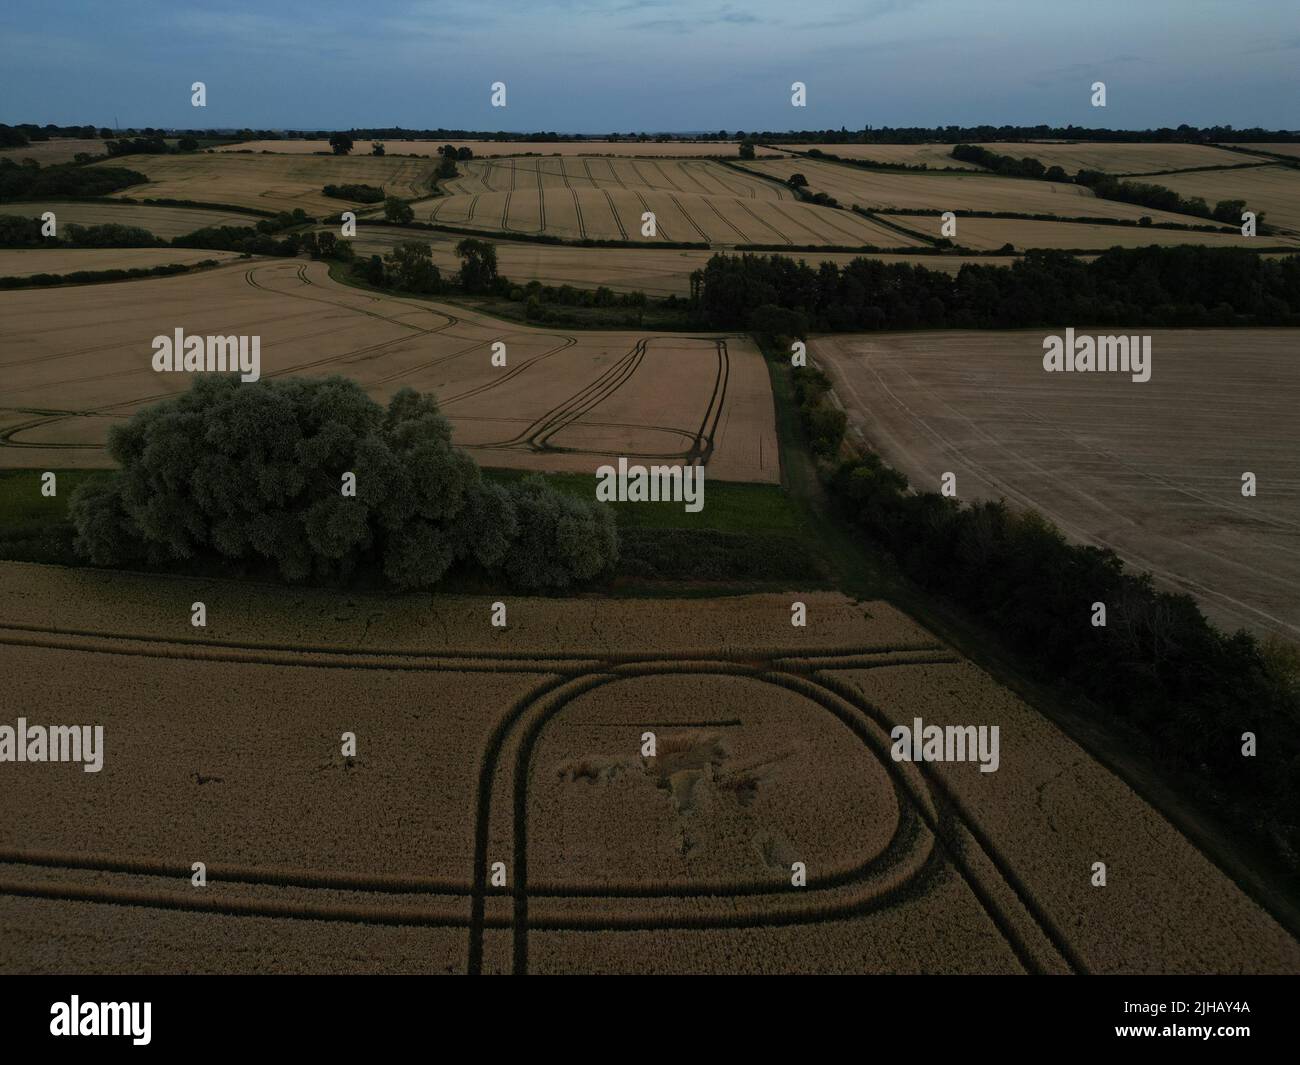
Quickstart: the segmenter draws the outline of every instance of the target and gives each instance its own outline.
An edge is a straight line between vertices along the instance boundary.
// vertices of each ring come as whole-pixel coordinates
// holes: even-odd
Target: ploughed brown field
[[[7,764],[0,776],[0,970],[11,972],[575,972],[1300,972],[1300,945],[1140,798],[1043,718],[886,603],[819,591],[705,600],[512,599],[507,629],[492,628],[490,599],[350,594],[0,562],[0,642],[5,646],[7,724],[89,723],[104,727],[102,771],[65,763]],[[999,770],[981,774],[977,762],[895,762],[888,731],[919,716],[926,724],[999,726]],[[191,602],[207,603],[207,629],[189,627]],[[807,604],[807,628],[790,626],[790,603]],[[1107,887],[1090,886],[1093,862],[1107,863]],[[193,862],[205,863],[207,886],[191,886]],[[340,754],[343,732],[356,734],[356,756]],[[806,868],[806,887],[791,883],[795,862]],[[655,733],[655,754],[642,754],[645,732]]]
[[[1194,594],[1209,617],[1229,631],[1242,627],[1295,641],[1300,634],[1300,484],[1294,463],[1300,451],[1300,423],[1292,401],[1300,387],[1294,329],[1152,330],[1151,379],[1139,384],[1122,372],[1046,373],[1042,365],[1044,337],[1063,330],[847,335],[820,337],[809,345],[816,362],[830,374],[853,428],[919,489],[938,491],[943,472],[955,472],[957,495],[965,500],[1005,498],[1013,506],[1035,508],[1075,540],[1111,547],[1136,569],[1150,571],[1165,588]],[[1241,493],[1243,472],[1257,475],[1257,496],[1245,499]],[[1112,329],[1076,327],[1076,334],[1107,335]]]
[[[447,143],[471,149],[475,157],[538,154],[553,156],[604,155],[669,158],[712,157],[738,158],[739,145],[736,141],[651,142],[592,140],[568,142],[390,140],[383,141],[387,155],[404,155],[437,156]],[[264,140],[244,142],[217,148],[221,152],[266,151],[281,154],[332,153],[327,140]],[[375,142],[371,140],[356,140],[351,155],[369,155]],[[766,148],[757,148],[755,154],[777,156],[782,153]]]
[[[0,295],[0,467],[48,468],[109,466],[104,446],[109,428],[149,403],[190,388],[192,374],[152,370],[152,338],[183,329],[186,335],[261,336],[261,376],[344,374],[383,402],[404,385],[435,394],[453,426],[455,440],[485,466],[590,472],[618,457],[672,463],[703,463],[714,479],[776,482],[780,472],[768,372],[751,340],[738,335],[583,332],[572,335],[508,323],[425,300],[372,295],[331,281],[325,264],[290,260],[252,260],[188,276],[82,287],[16,291]],[[491,365],[494,342],[506,344],[506,367]]]

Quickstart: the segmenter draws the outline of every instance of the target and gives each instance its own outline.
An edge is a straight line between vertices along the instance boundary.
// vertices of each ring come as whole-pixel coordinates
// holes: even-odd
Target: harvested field
[[[775,482],[780,475],[768,371],[749,339],[737,336],[587,332],[574,336],[512,324],[421,300],[375,296],[331,281],[325,264],[278,260],[237,264],[191,276],[62,290],[18,291],[1,295],[0,467],[103,467],[109,460],[103,449],[108,427],[146,404],[190,387],[189,374],[153,372],[151,339],[181,326],[188,335],[260,335],[262,375],[343,373],[383,402],[403,385],[434,392],[453,425],[455,440],[484,465],[589,472],[615,457],[705,463],[712,479]],[[491,344],[507,344],[507,368],[491,366]]]
[[[522,194],[542,188],[587,190],[596,189],[654,191],[687,195],[704,195],[746,199],[798,201],[794,193],[776,182],[755,177],[711,160],[672,160],[603,158],[591,159],[558,157],[468,161],[457,164],[462,176],[442,183],[443,189],[452,194],[516,191]]]
[[[1164,587],[1197,596],[1207,615],[1228,631],[1242,627],[1295,640],[1300,634],[1300,481],[1294,476],[1300,429],[1293,405],[1300,388],[1294,329],[1209,330],[1153,330],[1150,381],[1136,384],[1124,373],[1048,374],[1042,369],[1043,339],[1050,331],[850,335],[819,338],[810,347],[815,359],[831,376],[853,427],[916,487],[937,491],[943,471],[955,472],[958,496],[967,500],[1004,498],[1012,505],[1038,509],[1074,540],[1111,547],[1138,570],[1150,570]],[[1243,471],[1258,476],[1258,497],[1241,497]],[[1110,331],[1075,327],[1078,334]]]
[[[257,216],[224,210],[87,202],[47,202],[0,203],[0,215],[15,215],[27,218],[36,218],[46,211],[54,212],[59,226],[77,224],[86,226],[112,224],[140,227],[163,239],[187,235],[199,229],[212,226],[254,226],[258,220]]]
[[[534,188],[526,190],[449,196],[415,204],[418,220],[490,231],[552,236],[567,240],[599,239],[656,242],[696,242],[725,247],[739,244],[861,246],[892,248],[922,245],[903,234],[851,212],[793,202],[622,189]],[[656,237],[641,237],[642,213],[655,212]]]
[[[1189,244],[1217,247],[1293,246],[1300,249],[1300,241],[1293,237],[1243,237],[1239,231],[1207,232],[1160,229],[1150,227],[958,216],[956,241],[958,245],[976,250],[997,250],[1009,242],[1018,251],[1047,248],[1104,250],[1116,246],[1124,247],[1167,246]],[[891,215],[888,219],[918,232],[938,237],[942,221],[938,215]]]
[[[653,297],[689,295],[691,271],[703,268],[714,251],[661,248],[592,248],[494,240],[501,274],[521,284],[535,279],[553,287],[568,284],[581,289],[594,289],[603,285],[617,292],[642,291]],[[460,269],[460,259],[454,251],[462,236],[414,228],[361,226],[352,242],[359,255],[386,254],[399,243],[416,242],[432,248],[433,260],[445,276]],[[963,264],[1009,265],[1015,257],[863,254],[844,252],[788,252],[791,256],[814,264],[829,260],[842,265],[860,257],[890,262],[906,262],[955,274]],[[899,233],[898,240],[908,239]]]
[[[207,152],[181,155],[131,155],[129,167],[149,177],[149,183],[129,187],[115,195],[132,198],[179,199],[252,208],[267,211],[302,209],[317,216],[332,215],[350,206],[366,205],[323,195],[322,188],[327,184],[366,184],[384,187],[390,194],[409,199],[428,194],[436,166],[433,161],[363,156],[321,156],[240,154]],[[118,160],[111,160],[99,165],[123,165]]]
[[[672,601],[513,599],[508,629],[490,627],[490,599],[354,594],[0,562],[0,630],[14,703],[30,722],[93,722],[104,726],[102,771],[35,762],[0,775],[0,937],[3,972],[375,971],[390,972],[797,972],[1300,972],[1300,946],[1137,796],[1039,716],[886,604],[807,593],[808,627],[789,626],[790,594]],[[894,762],[887,729],[910,718],[998,725],[1003,733],[999,773],[982,775],[975,765]],[[1110,888],[1088,888],[1090,862],[1110,862]],[[209,628],[188,627],[189,603],[207,602]],[[189,886],[193,861],[207,863],[207,887]],[[356,733],[356,757],[338,754],[343,731]],[[807,886],[790,885],[792,863],[806,863]],[[642,732],[656,733],[654,756],[641,754]],[[505,885],[491,884],[488,869],[504,862]],[[277,959],[263,960],[266,936],[275,937]]]
[[[552,156],[607,156],[672,158],[721,157],[733,159],[738,157],[738,141],[679,142],[673,143],[592,140],[569,142],[387,140],[383,142],[388,155],[415,155],[435,157],[448,142],[458,148],[469,147],[476,157],[519,156],[529,154]],[[215,149],[226,152],[248,150],[281,154],[330,153],[328,141],[302,140],[244,142]],[[352,155],[369,155],[374,141],[356,140]],[[777,156],[781,153],[758,147],[755,154]]]
[[[922,174],[866,170],[842,164],[803,159],[747,161],[746,169],[785,180],[793,173],[803,173],[813,191],[825,191],[846,207],[979,211],[1053,215],[1064,217],[1094,217],[1136,220],[1146,214],[1156,221],[1190,223],[1191,217],[1095,197],[1089,189],[1079,185],[1036,180],[1007,178],[985,173],[959,174]]]
[[[61,249],[40,249],[0,250],[0,276],[29,276],[42,273],[65,274],[80,271],[99,271],[117,269],[136,269],[175,264],[191,264],[210,259],[220,261],[238,258],[238,253],[222,251],[156,248]]]
[[[33,159],[43,166],[72,162],[77,154],[84,153],[96,156],[106,153],[105,142],[98,138],[53,138],[46,141],[33,142],[25,147],[0,149],[0,157],[13,159],[20,162],[24,159]]]
[[[1268,213],[1265,222],[1293,234],[1300,234],[1300,170],[1282,165],[1162,176],[1160,183],[1186,197],[1201,197],[1212,207],[1221,199],[1244,200],[1249,210]]]
[[[983,171],[982,167],[975,163],[956,160],[951,157],[952,144],[786,144],[775,146],[794,153],[815,149],[847,159],[916,166],[925,165],[932,168],[950,168]]]
[[[1080,169],[1096,170],[1115,175],[1138,174],[1211,166],[1230,166],[1250,161],[1244,157],[1211,146],[1179,143],[1128,143],[994,142],[980,145],[990,151],[1019,158],[1028,157],[1037,159],[1048,167],[1059,164],[1072,178]]]

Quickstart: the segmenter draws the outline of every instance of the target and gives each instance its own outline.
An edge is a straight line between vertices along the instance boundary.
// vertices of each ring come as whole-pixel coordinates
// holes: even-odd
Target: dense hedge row
[[[1109,249],[1087,263],[1065,252],[1035,251],[1010,266],[964,264],[956,275],[906,263],[887,263],[860,257],[843,266],[827,261],[815,267],[782,255],[715,255],[695,277],[702,323],[712,328],[746,328],[760,309],[773,306],[803,317],[806,328],[821,330],[902,329],[920,327],[1010,328],[1070,323],[1131,326],[1300,325],[1300,254],[1271,260],[1242,249],[1190,246]]]
[[[1016,513],[1003,502],[966,505],[934,493],[911,493],[906,478],[872,454],[841,466],[830,483],[833,497],[853,526],[891,553],[904,573],[922,588],[970,613],[1050,678],[1064,680],[1147,735],[1162,753],[1234,795],[1249,799],[1289,842],[1293,858],[1300,843],[1300,696],[1296,678],[1248,634],[1223,635],[1208,623],[1190,596],[1156,591],[1148,574],[1133,575],[1111,550],[1073,544],[1036,512]],[[1241,755],[1245,732],[1257,735],[1258,756]],[[1107,625],[1093,627],[1092,604],[1106,603]]]

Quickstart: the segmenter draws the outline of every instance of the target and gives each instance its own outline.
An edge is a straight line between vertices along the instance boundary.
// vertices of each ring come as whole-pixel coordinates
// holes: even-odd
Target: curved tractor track
[[[545,678],[506,709],[482,750],[473,811],[473,866],[463,879],[210,863],[210,892],[196,893],[185,887],[129,887],[144,876],[185,884],[191,870],[186,860],[0,848],[0,864],[47,871],[52,879],[0,878],[0,895],[248,917],[463,929],[467,932],[465,972],[484,971],[484,933],[491,928],[511,931],[513,972],[527,973],[530,936],[536,932],[778,927],[821,923],[872,914],[926,894],[945,874],[959,876],[1026,972],[1084,972],[1087,965],[928,763],[900,764],[889,758],[888,718],[835,673],[845,669],[916,666],[959,661],[934,643],[782,649],[714,648],[666,660],[663,652],[568,651],[550,655],[471,651],[440,655],[395,648],[352,650],[291,644],[128,636],[34,625],[0,624],[0,645],[36,646],[90,654],[130,654],[165,660],[193,658],[330,669],[344,667],[458,672],[516,670]],[[581,695],[623,680],[666,675],[746,679],[790,692],[792,712],[827,713],[888,773],[899,812],[888,843],[877,853],[839,870],[811,871],[806,888],[793,889],[781,879],[738,878],[709,882],[651,881],[617,884],[529,880],[530,782],[538,777],[533,753],[544,731]],[[510,886],[496,889],[487,882],[493,793],[510,798]],[[221,894],[222,883],[260,886],[258,896]],[[57,873],[89,870],[102,874],[93,882],[58,879]],[[566,909],[564,901],[579,898],[605,904],[579,912]],[[311,892],[315,897],[282,897],[274,888]]]
[[[611,420],[588,420],[598,407],[632,379],[644,361],[649,344],[664,337],[642,337],[622,358],[510,438],[463,446],[476,451],[557,452],[607,457],[611,450],[561,446],[553,439],[573,425],[626,432],[651,431],[681,438],[682,449],[663,452],[617,452],[635,460],[679,460],[694,464],[709,462],[726,400],[730,363],[725,340],[714,340],[717,366],[707,408],[698,426],[641,424]],[[414,339],[443,333],[463,322],[458,316],[420,302],[356,292],[352,301],[331,297],[329,289],[310,280],[305,263],[257,264],[243,269],[243,281],[252,288],[286,298],[345,310],[402,329],[404,336],[262,372],[266,378],[326,369],[346,370],[350,366],[383,358],[387,352]],[[152,370],[141,369],[143,395],[82,409],[59,409],[41,405],[10,405],[5,409],[30,416],[0,430],[0,447],[103,451],[105,444],[23,438],[57,424],[83,418],[123,419],[139,406],[173,397],[173,392],[153,390]],[[577,336],[555,333],[555,345],[506,370],[488,382],[439,396],[443,408],[492,392],[579,343]],[[506,333],[474,340],[416,365],[397,368],[370,381],[373,386],[387,385],[472,354],[513,334]],[[371,308],[385,302],[413,307],[436,316],[435,324],[425,327]],[[121,377],[118,373],[102,371],[72,376],[57,384],[71,385]],[[100,345],[44,358],[47,363],[89,353],[114,345]],[[338,328],[332,325],[295,337],[300,341],[333,336]],[[31,388],[49,388],[49,382]],[[7,394],[17,400],[17,390]]]

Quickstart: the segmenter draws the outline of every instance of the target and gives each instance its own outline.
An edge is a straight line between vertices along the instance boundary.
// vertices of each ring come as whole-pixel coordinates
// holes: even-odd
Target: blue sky
[[[0,8],[0,120],[172,127],[340,128],[383,125],[602,133],[633,130],[768,129],[993,123],[1104,125],[1131,128],[1191,123],[1300,129],[1300,22],[1296,0],[899,0],[448,0],[357,3],[116,0],[6,0]],[[1108,84],[1108,107],[1091,108],[1088,87],[1098,79]],[[207,84],[208,108],[191,108],[189,86],[197,79]],[[790,107],[791,82],[807,83],[808,107]],[[507,83],[507,108],[490,107],[490,84]]]

